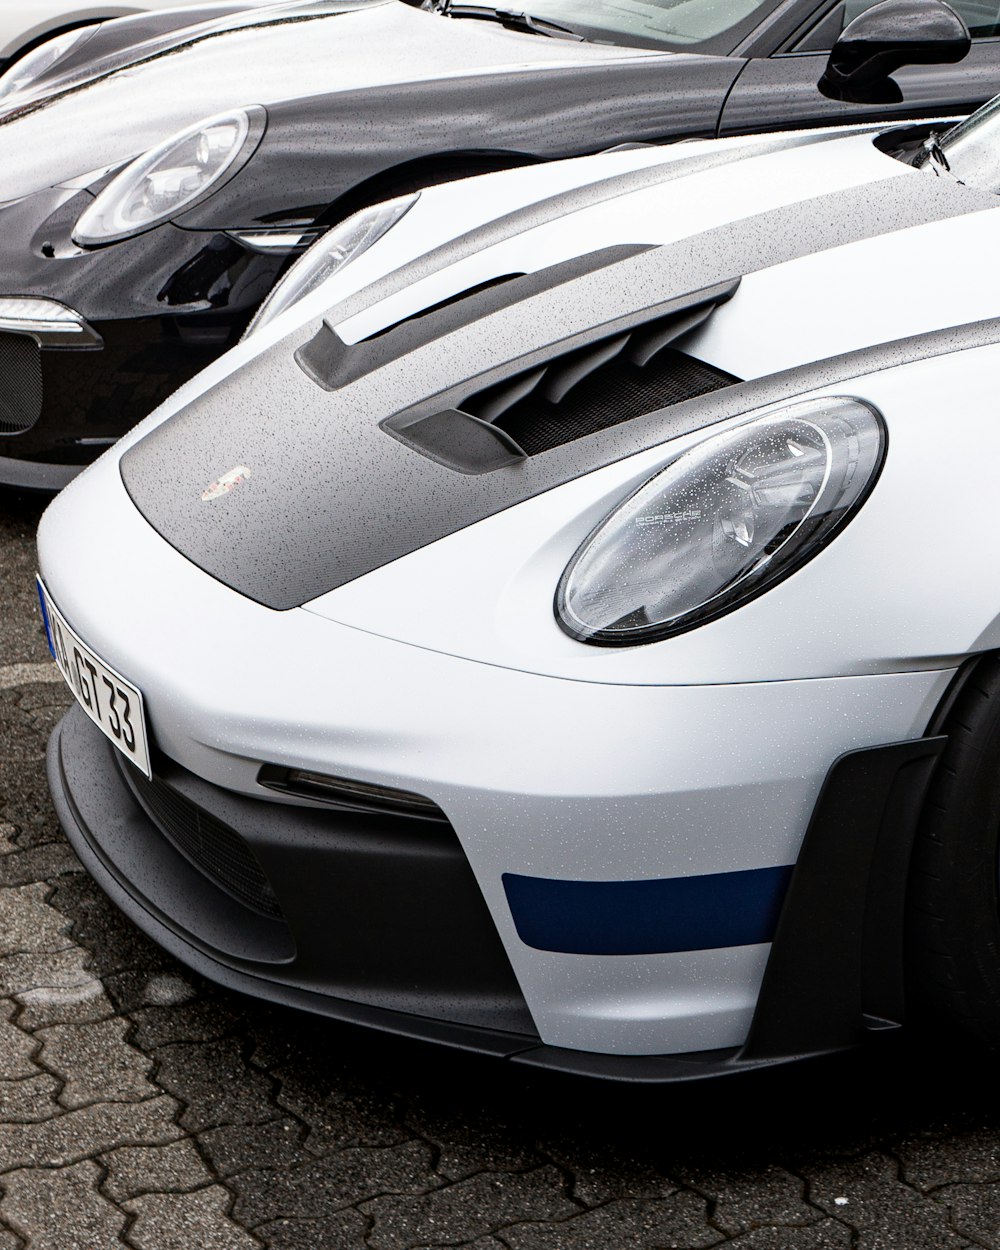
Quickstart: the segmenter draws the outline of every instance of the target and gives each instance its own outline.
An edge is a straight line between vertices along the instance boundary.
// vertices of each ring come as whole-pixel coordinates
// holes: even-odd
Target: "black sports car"
[[[440,0],[315,0],[221,15],[219,6],[107,23],[5,99],[0,85],[0,484],[55,490],[171,392],[237,340],[291,258],[329,227],[357,210],[419,187],[463,175],[643,142],[897,117],[951,115],[967,111],[1000,90],[1000,15],[969,0],[958,0],[964,22],[937,0],[888,0],[867,12],[864,0],[533,0],[530,13]]]

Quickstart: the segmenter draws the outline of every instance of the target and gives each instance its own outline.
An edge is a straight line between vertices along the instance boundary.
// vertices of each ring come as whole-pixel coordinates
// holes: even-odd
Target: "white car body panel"
[[[993,505],[994,466],[1000,458],[1000,430],[995,419],[995,377],[1000,369],[1000,347],[986,347],[830,386],[809,394],[855,395],[875,404],[887,421],[891,451],[870,499],[836,541],[793,575],[738,609],[686,633],[639,647],[606,649],[582,646],[560,630],[551,607],[561,572],[593,527],[650,475],[684,449],[745,417],[688,435],[559,487],[397,560],[311,602],[307,608],[337,622],[471,659],[573,679],[608,682],[682,684],[771,681],[938,668],[974,651],[1000,645],[997,587],[1000,582],[1000,555],[962,537],[989,529]],[[936,505],[943,483],[961,483],[961,501],[943,513]],[[952,438],[934,440],[945,412]],[[935,458],[925,455],[930,441],[941,443]]]
[[[153,736],[171,758],[200,776],[238,792],[262,795],[255,778],[261,762],[293,764],[421,791],[445,809],[468,855],[543,1041],[559,1046],[623,1054],[681,1052],[737,1045],[746,1036],[768,948],[744,947],[653,956],[567,956],[528,948],[516,936],[500,877],[509,870],[580,879],[658,878],[792,863],[830,761],[846,751],[920,735],[952,675],[948,670],[836,680],[676,687],[559,680],[461,660],[336,625],[304,610],[276,614],[211,580],[153,534],[124,491],[113,457],[106,457],[63,492],[46,513],[39,534],[40,569],[62,613],[95,650],[142,690]],[[87,588],[116,579],[120,569],[129,569],[129,591],[112,614]],[[248,656],[280,656],[281,666],[256,664],[248,681]],[[732,724],[736,741],[720,751],[719,724]],[[191,631],[189,604],[197,600],[200,626]]]
[[[793,864],[830,765],[849,750],[921,738],[964,656],[1000,644],[1000,553],[969,537],[991,533],[1000,433],[995,417],[996,344],[878,369],[834,384],[803,383],[801,395],[852,394],[877,406],[887,422],[889,452],[873,494],[828,548],[765,594],[696,630],[641,647],[604,649],[573,642],[554,621],[553,595],[562,570],[592,527],[639,483],[685,448],[747,414],[623,458],[501,511],[289,611],[271,611],[208,576],[157,534],[134,506],[121,480],[120,458],[160,424],[255,359],[329,320],[349,343],[495,275],[525,271],[620,242],[667,243],[786,205],[887,179],[927,177],[878,152],[868,135],[853,133],[750,156],[763,140],[622,152],[434,188],[368,252],[189,384],[65,490],[46,513],[39,531],[40,568],[54,600],[87,644],[143,691],[154,739],[181,766],[229,791],[265,797],[256,779],[260,763],[283,764],[416,791],[442,806],[462,842],[544,1043],[620,1055],[680,1053],[739,1045],[747,1035],[768,952],[767,944],[645,956],[570,955],[529,948],[516,933],[502,882],[505,871],[586,881],[659,879]],[[736,296],[684,343],[688,351],[747,379],[996,314],[998,208],[855,242],[745,274]],[[368,302],[367,285],[486,221],[587,181],[708,152],[748,157],[580,210],[437,269],[397,294]],[[127,569],[131,586],[111,611],[93,585],[111,585]]]

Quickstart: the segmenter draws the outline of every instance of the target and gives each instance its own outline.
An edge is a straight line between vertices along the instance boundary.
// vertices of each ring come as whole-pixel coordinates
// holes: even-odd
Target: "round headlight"
[[[70,50],[91,37],[97,28],[96,24],[65,32],[43,43],[15,62],[0,79],[0,104],[29,87],[65,56]]]
[[[304,298],[368,249],[400,220],[419,198],[419,192],[359,211],[331,229],[298,260],[274,288],[259,309],[244,334],[245,338],[258,331],[290,307]]]
[[[210,117],[172,137],[129,164],[105,187],[80,217],[73,231],[73,240],[80,246],[100,245],[133,236],[174,217],[202,199],[233,171],[239,158],[249,159],[263,132],[266,114],[258,105]]]
[[[556,596],[556,613],[561,626],[576,639],[599,645],[635,645],[683,632],[736,608],[785,577],[818,552],[866,497],[883,462],[886,438],[881,416],[860,400],[838,397],[801,402],[714,436],[685,451],[609,515],[586,540],[564,572]]]

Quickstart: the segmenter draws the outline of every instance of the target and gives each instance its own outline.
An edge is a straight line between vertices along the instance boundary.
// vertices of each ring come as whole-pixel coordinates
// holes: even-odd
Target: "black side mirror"
[[[818,84],[820,91],[829,98],[850,102],[870,104],[900,103],[903,98],[901,89],[888,75],[906,64],[954,63],[964,58],[972,45],[969,30],[963,19],[942,0],[883,0],[856,17],[843,31],[833,48],[826,68]]]

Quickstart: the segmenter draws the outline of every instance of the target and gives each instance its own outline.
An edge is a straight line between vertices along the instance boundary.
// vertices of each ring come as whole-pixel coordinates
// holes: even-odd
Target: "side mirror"
[[[901,89],[888,75],[906,64],[954,63],[964,58],[971,46],[971,37],[965,21],[942,0],[883,0],[860,14],[844,29],[832,50],[825,70],[818,84],[819,90],[829,98],[855,103],[876,104],[900,103],[903,98]]]

